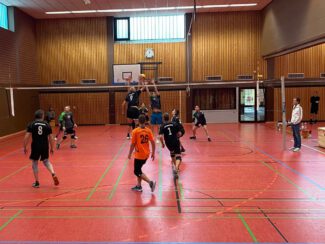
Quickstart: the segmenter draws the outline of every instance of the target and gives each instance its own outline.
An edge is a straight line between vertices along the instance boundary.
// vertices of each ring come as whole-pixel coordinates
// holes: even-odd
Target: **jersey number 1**
[[[169,135],[170,137],[172,134],[170,127],[168,127]]]

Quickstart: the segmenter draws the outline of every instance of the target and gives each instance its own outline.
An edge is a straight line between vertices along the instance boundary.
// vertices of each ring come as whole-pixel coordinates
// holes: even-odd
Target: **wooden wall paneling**
[[[261,42],[261,30],[262,20],[261,13],[257,12],[233,12],[229,13],[206,13],[198,14],[193,26],[192,35],[193,48],[192,53],[193,81],[203,81],[207,75],[222,75],[224,80],[233,80],[237,79],[237,75],[244,74],[248,74],[253,75],[253,71],[259,66],[259,71],[266,78],[267,67],[266,62],[261,56],[260,48]]]
[[[294,88],[286,88],[286,102],[287,120],[290,120],[291,116],[292,108],[292,101],[294,97],[300,97],[301,101],[301,105],[303,109],[303,120],[308,121],[310,118],[310,112],[311,106],[310,101],[310,97],[317,91],[320,98],[318,120],[325,120],[325,106],[323,106],[325,99],[325,87],[298,87]],[[280,88],[274,88],[274,121],[280,121],[282,120],[281,90]]]
[[[173,77],[175,82],[185,81],[186,77],[186,62],[185,58],[186,52],[186,47],[185,42],[166,42],[164,43],[140,43],[136,44],[126,43],[118,43],[114,44],[114,64],[130,64],[137,63],[143,61],[152,62],[150,61],[156,62],[161,61],[162,63],[159,67],[159,77]],[[153,48],[156,56],[152,59],[145,59],[145,52],[146,48]],[[152,71],[145,71],[146,75],[150,78],[154,78],[154,75]]]
[[[297,51],[286,55],[280,56],[275,58],[275,78],[280,78],[283,74],[286,78],[288,73],[305,73],[305,78],[319,78],[321,72],[325,72],[325,43],[318,45]]]
[[[107,19],[103,17],[101,18],[86,18],[66,19],[44,20],[37,20],[36,28],[37,38],[38,61],[41,83],[45,84],[49,84],[54,80],[66,80],[68,84],[79,84],[81,79],[96,79],[98,83],[108,83],[108,49],[107,26]]]
[[[70,105],[75,117],[76,123],[81,125],[108,124],[109,122],[109,93],[99,92],[97,93],[41,93],[39,96],[41,108],[47,111],[50,105],[54,108],[57,118],[63,110],[65,105]]]
[[[187,122],[186,117],[187,112],[186,99],[186,91],[160,91],[162,105],[162,109],[163,113],[166,112],[171,113],[174,108],[180,109],[181,119],[184,123]],[[119,124],[127,124],[126,115],[122,116],[122,104],[127,94],[127,92],[116,92],[115,95],[115,103],[116,119],[116,123]],[[149,109],[150,103],[149,98],[147,93],[143,93],[141,96],[140,101],[140,105],[143,101]],[[151,112],[149,115],[150,116]]]

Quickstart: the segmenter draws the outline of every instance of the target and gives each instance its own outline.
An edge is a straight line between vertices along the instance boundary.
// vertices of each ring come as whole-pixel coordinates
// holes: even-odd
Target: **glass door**
[[[265,120],[265,90],[260,88],[258,93],[255,88],[243,88],[245,89],[240,89],[240,102],[239,121],[242,122],[264,122]]]

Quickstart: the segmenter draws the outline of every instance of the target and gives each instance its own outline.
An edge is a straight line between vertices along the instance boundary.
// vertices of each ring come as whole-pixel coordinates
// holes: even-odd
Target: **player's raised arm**
[[[151,83],[153,84],[155,92],[157,96],[160,96],[160,94],[157,87],[154,79],[152,79]]]

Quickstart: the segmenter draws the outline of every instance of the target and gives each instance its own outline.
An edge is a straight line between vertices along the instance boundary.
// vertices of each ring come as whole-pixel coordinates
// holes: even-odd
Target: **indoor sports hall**
[[[325,0],[0,0],[0,244],[131,244],[272,243],[325,243]]]

